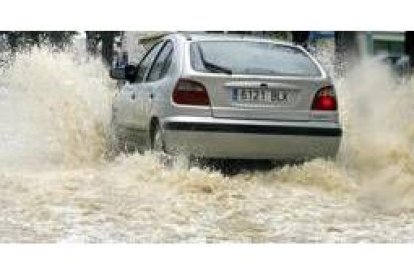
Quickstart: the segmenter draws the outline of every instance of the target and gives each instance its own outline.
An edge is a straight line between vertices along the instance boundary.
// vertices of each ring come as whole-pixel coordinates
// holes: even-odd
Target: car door
[[[168,70],[171,63],[173,51],[173,43],[168,40],[163,45],[161,50],[155,59],[150,68],[148,73],[145,78],[144,82],[142,84],[142,96],[143,96],[140,107],[136,112],[137,120],[143,124],[139,127],[145,131],[149,130],[151,115],[152,106],[157,95],[163,87],[163,83],[162,80],[167,73]]]
[[[127,81],[120,90],[115,96],[113,102],[113,118],[119,126],[126,128],[133,128],[133,121],[131,112],[133,109],[133,105],[134,101],[133,97],[135,96],[134,93],[133,85],[128,82]]]
[[[132,91],[131,100],[132,98],[131,110],[128,111],[130,115],[131,126],[138,131],[144,131],[145,127],[144,126],[146,123],[141,115],[146,111],[146,103],[150,96],[150,92],[147,84],[145,80],[152,65],[155,59],[163,46],[164,42],[158,42],[150,49],[138,65],[137,70],[135,81],[131,84],[133,92]]]

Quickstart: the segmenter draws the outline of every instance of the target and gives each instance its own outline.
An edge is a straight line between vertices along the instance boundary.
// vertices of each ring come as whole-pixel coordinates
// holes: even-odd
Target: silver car
[[[339,149],[342,131],[338,118],[338,109],[335,91],[332,81],[318,61],[302,48],[285,42],[225,35],[175,33],[163,37],[148,51],[137,65],[128,65],[122,68],[111,68],[111,76],[116,79],[126,79],[125,83],[113,100],[113,112],[112,121],[119,141],[132,143],[140,148],[148,148],[174,154],[179,153],[190,156],[211,158],[240,159],[304,160],[318,157],[334,157]]]

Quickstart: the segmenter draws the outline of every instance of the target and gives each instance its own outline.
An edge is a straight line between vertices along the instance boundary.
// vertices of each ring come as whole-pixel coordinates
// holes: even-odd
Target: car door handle
[[[135,93],[132,93],[131,95],[131,99],[134,100],[135,100],[136,96]]]

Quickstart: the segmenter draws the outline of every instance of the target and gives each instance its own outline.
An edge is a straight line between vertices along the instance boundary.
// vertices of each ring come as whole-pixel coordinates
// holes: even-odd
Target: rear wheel
[[[156,123],[153,128],[151,142],[151,148],[152,152],[158,156],[160,163],[167,167],[172,167],[173,165],[185,168],[190,168],[192,161],[191,163],[192,158],[190,157],[177,155],[172,153],[166,152],[165,142],[162,129],[158,123]]]

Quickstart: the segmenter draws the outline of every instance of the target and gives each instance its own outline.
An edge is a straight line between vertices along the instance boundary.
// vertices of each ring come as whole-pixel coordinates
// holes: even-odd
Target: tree
[[[335,31],[335,70],[338,75],[341,76],[345,74],[353,63],[358,58],[360,54],[358,49],[357,32],[349,31]]]
[[[409,56],[409,60],[410,68],[413,69],[414,67],[414,32],[412,31],[409,31],[405,32],[405,41],[404,45],[405,53]]]
[[[115,37],[117,34],[117,32],[116,32],[110,31],[112,32],[102,32],[101,36],[102,42],[102,50],[101,48],[102,58],[108,63],[106,64],[111,64],[114,52],[114,47]]]
[[[44,32],[44,34],[49,43],[53,46],[60,48],[62,48],[71,43],[73,36],[78,33],[74,31],[47,31],[49,32]]]
[[[111,64],[113,58],[115,38],[120,35],[122,35],[122,32],[116,31],[86,31],[86,35],[87,47],[88,52],[93,55],[98,55],[99,51],[99,44],[101,47],[101,55],[104,61],[109,65]]]
[[[306,48],[308,43],[309,37],[310,32],[308,31],[292,31],[292,40],[293,42],[302,46]]]
[[[62,48],[67,45],[71,43],[71,38],[77,33],[74,31],[0,31],[0,35],[6,35],[8,45],[11,51],[14,52],[21,48],[30,48],[34,46],[39,46],[43,43],[47,43],[52,46]]]

